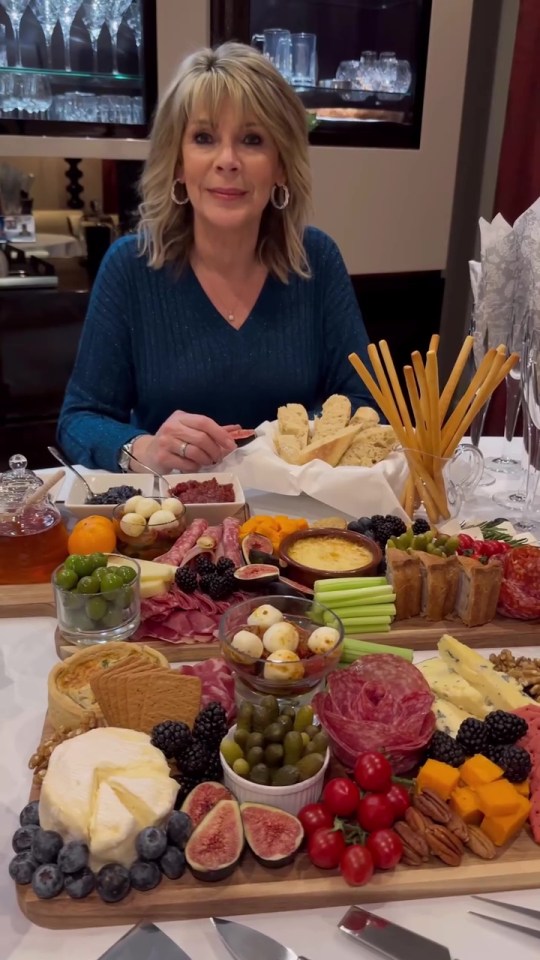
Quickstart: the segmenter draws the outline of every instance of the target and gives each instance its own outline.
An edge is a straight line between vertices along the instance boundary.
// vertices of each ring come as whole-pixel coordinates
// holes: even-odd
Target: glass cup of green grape
[[[52,578],[59,632],[64,639],[79,646],[125,640],[135,632],[140,622],[140,568],[135,560],[112,554],[94,553],[90,554],[72,554],[54,571]]]

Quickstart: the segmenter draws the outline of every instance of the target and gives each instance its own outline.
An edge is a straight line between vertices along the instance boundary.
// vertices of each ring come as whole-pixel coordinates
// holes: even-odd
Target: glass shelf
[[[52,78],[58,78],[65,82],[71,79],[85,79],[89,80],[102,81],[106,83],[123,81],[135,84],[142,84],[143,80],[142,75],[136,75],[116,73],[105,73],[77,71],[73,70],[69,72],[59,69],[39,68],[20,66],[11,66],[7,67],[0,67],[0,74],[35,74]]]

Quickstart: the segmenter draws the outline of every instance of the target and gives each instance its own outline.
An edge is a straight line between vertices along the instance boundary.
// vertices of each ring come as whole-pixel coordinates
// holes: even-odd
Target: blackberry
[[[456,737],[456,741],[462,748],[467,756],[471,756],[483,753],[488,741],[488,732],[482,720],[470,717],[462,722]]]
[[[192,735],[188,725],[182,722],[177,722],[168,720],[154,726],[151,735],[151,744],[162,751],[167,758],[182,756],[191,745],[192,741]]]
[[[196,558],[195,563],[196,571],[202,576],[209,575],[215,573],[216,569],[215,565],[208,554],[203,553]]]
[[[486,757],[492,762],[499,765],[499,760],[501,752],[504,748],[502,744],[493,744],[488,743],[484,747],[481,752]]]
[[[182,773],[174,777],[178,785],[178,791],[175,803],[175,810],[179,809],[190,792],[202,781],[202,777],[190,777]]]
[[[209,753],[204,744],[197,740],[193,740],[192,744],[184,754],[180,765],[182,774],[187,774],[188,777],[198,777],[206,774],[209,761]]]
[[[414,535],[421,535],[430,531],[431,527],[429,522],[423,518],[419,518],[414,521],[412,525],[412,530]]]
[[[175,575],[175,583],[179,589],[188,594],[192,593],[196,590],[198,583],[197,574],[186,566],[177,569]]]
[[[487,715],[484,722],[489,734],[489,741],[494,744],[514,744],[525,735],[528,729],[528,724],[523,718],[514,714],[501,710],[495,710]]]
[[[229,578],[221,577],[217,575],[212,575],[209,579],[207,590],[207,592],[211,599],[218,601],[227,599],[232,592],[232,586]]]
[[[228,731],[227,716],[226,711],[220,703],[216,702],[210,702],[198,715],[194,723],[193,730],[193,737],[197,740],[203,741],[209,747],[219,747],[221,741]]]
[[[199,590],[204,593],[209,593],[209,588],[213,580],[213,574],[205,574],[200,576],[199,583]]]
[[[512,745],[501,745],[496,763],[503,769],[506,779],[513,783],[520,783],[528,778],[531,772],[532,766],[531,757],[526,749]]]
[[[373,524],[373,532],[375,541],[383,548],[385,547],[388,540],[394,536],[393,529],[393,522],[384,519]]]
[[[427,749],[427,757],[447,764],[454,767],[459,767],[465,761],[466,757],[465,753],[461,745],[455,741],[452,737],[445,733],[437,730],[433,735]]]
[[[220,758],[219,752],[212,754],[209,762],[205,778],[213,782],[222,782],[223,778],[223,769]]]
[[[219,574],[225,574],[228,570],[232,572],[235,568],[235,564],[233,560],[227,557],[220,557],[217,562],[216,569]]]
[[[388,525],[392,524],[392,536],[397,537],[401,535],[406,532],[407,528],[406,524],[404,522],[400,517],[396,517],[391,515],[386,515],[385,520]]]

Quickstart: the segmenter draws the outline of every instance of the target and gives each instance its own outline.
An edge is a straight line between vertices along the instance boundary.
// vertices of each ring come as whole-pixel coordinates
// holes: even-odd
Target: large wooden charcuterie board
[[[187,871],[182,879],[175,881],[163,879],[158,888],[146,893],[132,891],[119,904],[104,904],[95,892],[82,901],[72,900],[65,893],[51,900],[39,900],[28,885],[16,887],[20,909],[32,923],[52,929],[66,929],[154,921],[206,918],[215,915],[227,916],[399,900],[455,895],[478,894],[540,887],[540,847],[525,829],[508,848],[501,850],[494,861],[484,861],[467,853],[459,867],[448,867],[441,862],[419,867],[400,866],[393,872],[378,872],[366,887],[349,887],[335,871],[320,871],[310,863],[306,853],[299,853],[293,864],[276,869],[263,868],[247,851],[236,870],[228,879],[215,883],[197,881]],[[30,799],[39,798],[39,785],[32,787]],[[43,736],[51,730],[46,721]]]
[[[458,620],[432,622],[419,618],[396,622],[388,634],[364,634],[363,639],[388,645],[401,646],[417,651],[434,649],[443,633],[448,633],[474,648],[513,648],[540,645],[540,621],[520,621],[497,616],[492,622],[478,627],[468,628]],[[55,616],[51,584],[0,586],[0,618],[5,617]],[[142,641],[164,654],[171,663],[204,660],[216,656],[219,651],[219,644],[206,639],[196,642],[190,637],[176,644],[150,639]],[[64,659],[80,648],[66,642],[57,630],[55,643],[59,659]]]

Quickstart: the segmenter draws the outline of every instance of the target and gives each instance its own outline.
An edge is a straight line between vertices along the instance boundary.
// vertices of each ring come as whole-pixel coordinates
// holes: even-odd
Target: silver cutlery
[[[188,954],[157,927],[153,923],[136,925],[99,958],[99,960],[191,960]]]
[[[355,906],[350,908],[338,924],[339,929],[343,932],[391,960],[451,960],[455,960],[446,946],[400,926],[377,915]]]
[[[94,492],[91,488],[85,477],[70,463],[60,451],[59,449],[53,446],[48,446],[49,453],[59,462],[70,470],[82,481],[88,492],[90,498],[94,497]]]
[[[300,956],[293,951],[272,938],[243,924],[225,919],[212,917],[211,921],[225,946],[236,960],[285,960],[308,960],[308,958]]]
[[[476,896],[474,899],[516,914],[534,919],[540,922],[540,911],[529,908],[500,902],[486,897]],[[512,929],[529,934],[535,938],[540,939],[540,929],[535,929],[516,922],[475,911],[469,911],[470,914],[506,927]]]

